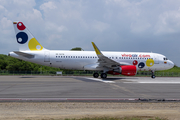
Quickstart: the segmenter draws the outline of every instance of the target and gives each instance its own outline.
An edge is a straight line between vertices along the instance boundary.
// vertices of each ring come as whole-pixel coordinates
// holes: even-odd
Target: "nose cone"
[[[172,61],[168,60],[169,69],[170,69],[174,67],[174,63]]]

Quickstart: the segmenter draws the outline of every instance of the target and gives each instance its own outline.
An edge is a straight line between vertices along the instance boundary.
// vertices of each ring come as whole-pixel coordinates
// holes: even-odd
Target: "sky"
[[[94,51],[91,41],[95,43],[101,51],[116,51],[139,52],[150,52],[159,53],[164,55],[175,63],[175,65],[180,66],[180,0],[0,0],[0,54],[8,54],[9,52],[18,50],[18,44],[15,38],[15,34],[12,22],[15,21],[22,21],[41,44],[41,45],[47,49],[58,50],[69,50],[75,47],[80,47],[86,51]]]

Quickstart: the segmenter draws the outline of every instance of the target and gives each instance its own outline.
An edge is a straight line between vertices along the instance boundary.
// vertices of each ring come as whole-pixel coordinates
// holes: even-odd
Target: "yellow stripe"
[[[97,47],[94,43],[93,41],[92,44],[97,55],[100,55],[101,53]]]

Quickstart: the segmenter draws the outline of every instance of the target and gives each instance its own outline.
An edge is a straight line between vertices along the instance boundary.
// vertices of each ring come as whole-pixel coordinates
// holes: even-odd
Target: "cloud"
[[[19,49],[15,46],[16,42],[12,21],[23,21],[27,25],[29,29],[39,42],[47,49],[70,49],[74,47],[81,47],[85,50],[93,50],[91,43],[93,40],[101,50],[116,51],[151,51],[165,54],[169,58],[176,61],[180,66],[179,57],[175,59],[175,54],[179,54],[180,50],[178,50],[180,42],[179,40],[180,24],[180,9],[179,7],[180,1],[158,0],[159,1],[147,0],[83,0],[58,0],[25,0],[21,1],[17,0],[0,0],[0,37],[0,50],[3,54]]]
[[[102,22],[98,21],[94,20],[96,21],[93,21],[92,25],[92,29],[96,30],[100,32],[102,32],[108,29],[109,28],[109,24]]]
[[[151,24],[146,21],[140,20],[138,20],[131,23],[131,30],[133,33],[137,33],[141,34],[151,27]]]
[[[43,11],[47,12],[48,10],[55,9],[57,8],[55,4],[51,1],[50,1],[46,3],[43,3],[40,7],[40,9],[44,10]]]
[[[180,31],[180,7],[178,10],[174,10],[163,12],[163,13],[159,15],[158,21],[155,27],[156,29],[155,34],[167,34],[176,33]]]

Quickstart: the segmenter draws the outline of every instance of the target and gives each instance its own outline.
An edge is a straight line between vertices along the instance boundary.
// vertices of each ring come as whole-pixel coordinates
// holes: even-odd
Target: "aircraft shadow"
[[[23,76],[19,78],[37,78],[35,77],[29,76],[31,77],[27,76]]]
[[[122,78],[106,78],[101,80],[105,80],[106,82],[106,80],[111,81],[119,80],[132,79],[139,79],[137,78],[136,78],[132,77],[134,78],[128,77],[129,78],[124,77]]]

